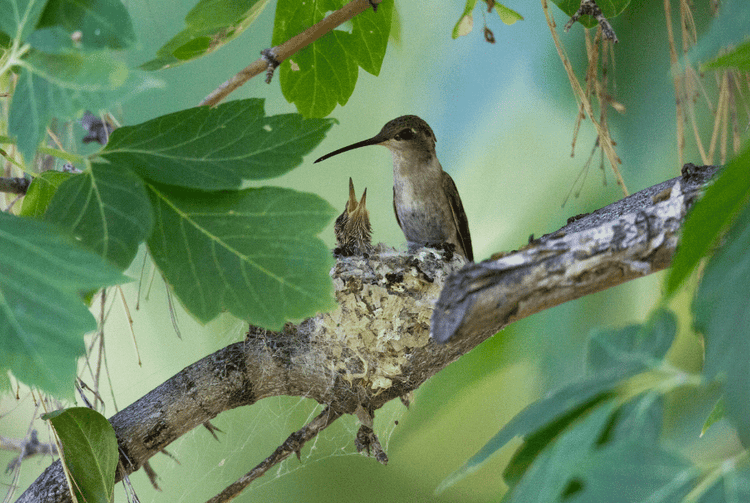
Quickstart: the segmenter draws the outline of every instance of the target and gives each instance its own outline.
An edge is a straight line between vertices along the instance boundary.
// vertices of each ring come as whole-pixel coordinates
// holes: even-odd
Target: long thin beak
[[[361,141],[339,149],[325,155],[314,161],[316,163],[327,159],[331,157],[342,153],[351,150],[367,146],[377,145],[386,140],[379,135],[366,140]]]

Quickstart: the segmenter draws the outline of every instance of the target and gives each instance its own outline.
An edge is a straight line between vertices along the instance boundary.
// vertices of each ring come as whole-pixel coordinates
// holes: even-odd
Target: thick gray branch
[[[684,175],[648,188],[592,213],[577,218],[556,232],[541,237],[517,252],[497,256],[490,260],[470,265],[451,277],[441,294],[432,318],[432,336],[440,342],[452,337],[469,339],[470,345],[483,332],[495,333],[512,322],[553,306],[662,270],[669,266],[677,245],[679,232],[686,212],[700,194],[705,184],[719,168],[685,165]]]
[[[275,333],[251,327],[246,340],[229,346],[188,367],[110,419],[119,440],[123,467],[130,474],[171,442],[225,410],[254,403],[264,397],[285,395],[311,397],[338,414],[371,413],[387,402],[416,389],[430,377],[511,322],[550,307],[668,267],[684,215],[716,168],[694,168],[691,175],[675,178],[574,221],[557,232],[537,239],[521,250],[477,264],[465,265],[459,256],[446,262],[441,253],[425,248],[414,257],[381,248],[370,258],[355,257],[339,260],[332,274],[340,308]],[[70,502],[60,464],[54,462],[17,501]],[[430,335],[431,315],[433,336],[449,342],[438,345]]]

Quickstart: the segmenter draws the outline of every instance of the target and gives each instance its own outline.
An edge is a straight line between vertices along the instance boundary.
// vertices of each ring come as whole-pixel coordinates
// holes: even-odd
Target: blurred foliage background
[[[410,1],[397,3],[398,35],[391,41],[379,78],[360,71],[356,89],[348,104],[331,113],[340,123],[303,165],[273,183],[318,194],[343,210],[350,175],[359,193],[366,186],[375,241],[401,247],[403,237],[393,217],[391,159],[386,149],[362,149],[313,166],[312,160],[327,152],[375,134],[388,119],[411,113],[424,118],[436,132],[439,159],[458,185],[468,215],[477,260],[524,245],[530,234],[537,236],[560,228],[569,216],[591,211],[623,197],[608,167],[600,171],[598,151],[588,173],[576,184],[596,139],[589,122],[584,122],[572,157],[571,140],[578,110],[538,2],[507,2],[526,19],[508,27],[493,14],[485,14],[497,42],[493,46],[482,38],[480,13],[476,11],[474,32],[453,41],[450,34],[464,6],[459,2]],[[375,425],[391,460],[387,468],[356,453],[353,445],[356,418],[345,417],[303,450],[301,462],[292,457],[244,492],[236,501],[497,501],[503,492],[501,470],[513,450],[508,447],[488,466],[436,497],[432,493],[440,481],[480,448],[515,413],[556,386],[581,374],[584,344],[591,329],[641,321],[660,297],[663,278],[657,274],[547,311],[507,328],[433,378],[418,391],[410,409],[393,402],[377,413]],[[674,90],[670,72],[664,9],[662,2],[635,2],[612,23],[620,41],[614,48],[616,65],[609,70],[623,114],[610,111],[609,119],[624,178],[631,193],[679,174],[675,132]],[[169,316],[165,287],[141,253],[127,273],[142,279],[121,288],[133,319],[137,353],[122,303],[118,298],[107,311],[106,340],[111,391],[105,416],[126,406],[187,365],[244,336],[244,324],[227,315],[202,327],[177,306],[174,311],[181,338],[177,337]],[[313,401],[294,398],[272,398],[253,407],[224,413],[213,422],[221,431],[218,443],[200,427],[168,448],[172,457],[161,455],[151,459],[162,491],[154,491],[142,470],[130,478],[141,502],[205,501],[261,461],[320,409]],[[200,60],[155,73],[167,84],[128,103],[116,116],[125,126],[197,105],[209,92],[258,57],[259,51],[270,45],[274,11],[273,1],[253,26],[226,47]],[[193,1],[128,0],[139,41],[129,63],[135,66],[146,61],[181,28]],[[22,389],[20,402],[6,396],[0,403],[4,436],[23,437],[34,400]],[[268,115],[297,111],[283,99],[276,80],[269,85],[255,77],[230,98],[263,97]],[[683,322],[678,346],[672,349],[674,363],[687,369],[699,369],[700,354],[694,337]],[[577,25],[561,37],[580,77],[586,64],[583,28]],[[51,461],[47,457],[25,461],[18,484],[26,488]],[[711,19],[707,6],[694,7],[699,34]],[[677,423],[666,430],[676,437],[697,434]],[[556,7],[551,7],[559,28],[568,20]],[[16,454],[0,450],[0,466],[5,466]],[[685,295],[674,301],[678,314],[687,309]],[[321,237],[333,248],[332,224]],[[36,424],[44,441],[50,435],[44,424]],[[689,146],[684,159],[700,163]],[[12,482],[8,474],[0,474],[3,487]],[[116,499],[124,501],[123,488],[118,484]]]

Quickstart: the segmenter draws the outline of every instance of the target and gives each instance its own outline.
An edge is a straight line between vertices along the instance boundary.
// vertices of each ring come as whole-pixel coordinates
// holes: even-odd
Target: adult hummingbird
[[[339,255],[348,256],[370,254],[373,250],[371,242],[371,225],[369,219],[369,213],[366,207],[366,188],[359,202],[357,201],[352,179],[349,177],[349,197],[345,205],[345,209],[335,222],[334,229],[338,245],[334,252]]]
[[[444,172],[437,158],[435,147],[436,139],[433,131],[425,121],[414,115],[405,115],[390,121],[373,137],[336,150],[316,160],[318,162],[347,151],[370,145],[381,145],[387,147],[392,155],[394,169],[393,204],[397,221],[405,235],[410,248],[425,246],[438,246],[453,245],[456,252],[473,262],[473,255],[468,222],[456,185],[448,173]]]

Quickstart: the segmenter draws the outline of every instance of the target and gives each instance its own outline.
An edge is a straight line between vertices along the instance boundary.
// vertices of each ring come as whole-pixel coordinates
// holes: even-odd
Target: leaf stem
[[[715,466],[715,468],[708,472],[703,478],[685,497],[682,501],[688,503],[698,501],[700,497],[704,494],[723,476],[736,470],[737,465],[743,463],[747,463],[748,451],[742,451],[741,453],[723,460]]]
[[[53,156],[64,160],[74,165],[81,165],[85,163],[85,157],[75,154],[61,150],[48,147],[39,147],[38,151],[41,153]]]
[[[22,64],[21,59],[31,48],[30,44],[26,44],[19,46],[17,40],[14,40],[10,50],[6,52],[4,56],[0,61],[0,78],[14,66]]]

